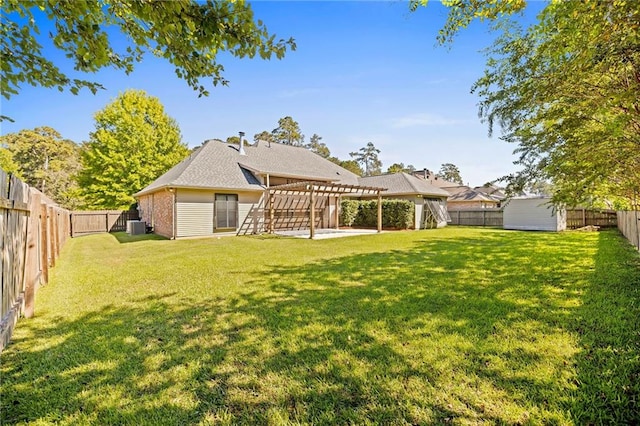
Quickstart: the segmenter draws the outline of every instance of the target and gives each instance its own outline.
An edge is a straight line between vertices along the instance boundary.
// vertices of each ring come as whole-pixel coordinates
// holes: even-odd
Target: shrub
[[[345,226],[352,226],[357,216],[360,202],[357,200],[346,199],[341,201],[341,205],[340,220],[341,224]]]
[[[388,227],[402,229],[412,228],[414,225],[414,215],[415,208],[413,203],[407,200],[383,200],[382,210],[383,227]]]
[[[362,201],[352,200],[343,200],[341,217],[343,224],[347,226],[377,227],[377,200],[366,200]],[[414,213],[414,206],[412,202],[405,200],[382,200],[382,224],[383,228],[407,229],[413,227]]]

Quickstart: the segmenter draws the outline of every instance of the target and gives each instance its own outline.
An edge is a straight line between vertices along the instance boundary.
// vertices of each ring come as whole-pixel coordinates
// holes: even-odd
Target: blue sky
[[[115,70],[102,71],[93,77],[107,88],[96,95],[84,90],[77,95],[23,85],[20,94],[2,102],[2,113],[16,120],[0,124],[2,134],[45,125],[55,128],[65,137],[79,143],[87,140],[94,127],[93,115],[126,88],[141,89],[161,100],[168,114],[177,120],[185,142],[192,147],[207,139],[229,137],[243,130],[251,140],[255,133],[274,130],[280,117],[293,116],[308,139],[314,133],[320,134],[334,156],[348,160],[349,154],[371,142],[379,149],[384,170],[393,163],[400,162],[437,171],[444,162],[459,166],[464,182],[476,186],[515,170],[513,146],[499,140],[498,135],[488,138],[486,126],[477,117],[477,96],[470,93],[470,86],[483,74],[485,59],[480,50],[490,45],[493,38],[485,24],[477,23],[461,32],[449,48],[436,45],[436,36],[446,17],[446,9],[435,1],[411,14],[406,2],[261,2],[252,2],[256,17],[263,20],[271,32],[282,38],[295,37],[298,48],[281,60],[237,59],[223,55],[219,57],[230,85],[226,87],[211,87],[209,98],[201,98],[183,81],[177,78],[171,66],[149,54],[130,76]],[[533,2],[522,19],[531,20],[544,4]]]

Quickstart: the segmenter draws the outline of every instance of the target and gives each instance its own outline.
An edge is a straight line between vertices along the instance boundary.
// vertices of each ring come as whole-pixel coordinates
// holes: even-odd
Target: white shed
[[[518,230],[553,231],[562,231],[566,230],[566,209],[555,207],[550,202],[550,198],[513,198],[504,206],[503,229]]]

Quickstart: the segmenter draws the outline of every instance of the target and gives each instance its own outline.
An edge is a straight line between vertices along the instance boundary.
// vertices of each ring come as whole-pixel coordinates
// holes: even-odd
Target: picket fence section
[[[9,341],[13,330],[20,314],[30,318],[34,314],[35,294],[38,287],[48,282],[48,269],[54,265],[69,234],[69,212],[59,207],[51,200],[35,189],[30,187],[16,177],[7,173],[0,169],[0,277],[1,281],[0,330],[0,352]]]

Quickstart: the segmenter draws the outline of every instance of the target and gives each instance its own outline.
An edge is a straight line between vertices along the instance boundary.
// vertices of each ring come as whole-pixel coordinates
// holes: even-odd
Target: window
[[[238,196],[235,194],[215,194],[215,229],[236,229],[238,220],[237,218],[238,214]]]

